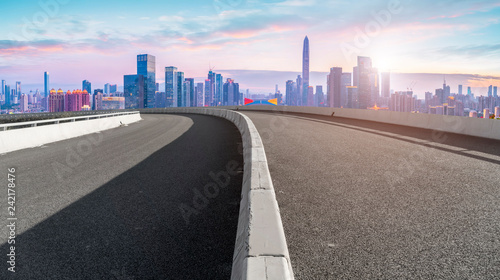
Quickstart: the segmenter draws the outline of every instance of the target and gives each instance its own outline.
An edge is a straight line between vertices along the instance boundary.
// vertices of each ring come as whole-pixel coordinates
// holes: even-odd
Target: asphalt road
[[[254,122],[262,137],[280,209],[293,268],[297,279],[500,279],[500,141],[433,132],[428,130],[331,117],[245,112]]]
[[[228,279],[230,275],[238,217],[242,180],[241,136],[234,124],[219,118],[196,115],[143,115],[140,122],[107,131],[1,155],[0,160],[1,179],[3,187],[0,212],[2,224],[0,240],[1,266],[0,279]],[[11,245],[6,244],[8,234],[7,207],[7,168],[15,167],[16,185],[15,273],[8,271],[8,256]],[[228,163],[240,167],[230,177],[226,187],[217,187],[209,173],[221,174],[226,171]]]

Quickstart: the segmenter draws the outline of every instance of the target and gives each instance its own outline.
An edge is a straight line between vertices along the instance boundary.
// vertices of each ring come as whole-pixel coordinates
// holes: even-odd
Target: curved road
[[[143,115],[143,120],[128,126],[54,143],[41,147],[13,152],[0,156],[0,165],[3,193],[7,195],[7,168],[16,167],[16,206],[15,273],[7,271],[7,255],[11,251],[7,242],[7,197],[2,195],[0,250],[2,257],[0,279],[226,279],[230,276],[238,216],[242,181],[241,137],[236,127],[228,121],[214,117],[195,115]],[[228,163],[240,168],[226,177]],[[223,181],[221,187],[216,186],[211,171]]]
[[[279,205],[296,279],[500,279],[500,141],[433,132],[428,130],[331,117],[255,112],[243,112],[251,118],[262,137]]]

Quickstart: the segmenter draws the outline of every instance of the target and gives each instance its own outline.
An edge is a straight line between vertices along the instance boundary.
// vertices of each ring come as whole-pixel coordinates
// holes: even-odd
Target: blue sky
[[[170,65],[177,66],[188,77],[203,78],[210,64],[216,70],[265,70],[296,72],[301,71],[301,51],[303,38],[308,35],[311,46],[311,71],[327,72],[330,67],[339,66],[351,72],[358,55],[372,57],[374,66],[384,71],[408,73],[470,74],[480,75],[460,82],[477,88],[490,84],[500,85],[500,1],[457,1],[377,0],[373,1],[303,0],[270,1],[248,0],[185,1],[110,1],[42,0],[38,1],[1,1],[0,8],[3,12],[0,21],[0,78],[12,84],[19,79],[23,84],[36,86],[42,83],[43,71],[49,71],[54,86],[78,87],[83,79],[89,79],[97,88],[106,82],[122,84],[123,75],[135,73],[135,55],[142,53],[154,54],[157,59],[157,78],[160,83],[163,79],[163,68]],[[285,81],[278,80],[268,86],[247,78],[243,87],[273,90],[275,82],[284,86]],[[420,81],[421,90],[432,90],[439,86]],[[325,78],[312,83],[326,84]]]

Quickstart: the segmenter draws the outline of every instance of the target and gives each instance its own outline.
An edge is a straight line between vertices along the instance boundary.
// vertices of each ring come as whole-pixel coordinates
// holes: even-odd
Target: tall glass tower
[[[177,107],[177,68],[173,66],[168,66],[170,67],[165,67],[165,86],[166,98],[169,99],[173,100],[173,104],[172,105],[173,107]]]
[[[137,75],[142,75],[146,78],[145,85],[144,104],[144,108],[155,108],[155,102],[156,80],[155,75],[156,69],[155,56],[147,54],[141,54],[137,56]]]
[[[304,40],[303,47],[303,54],[302,75],[302,104],[300,104],[304,106],[307,104],[307,100],[309,83],[309,41],[307,35]]]
[[[46,97],[47,98],[49,94],[49,72],[44,72],[44,97]]]

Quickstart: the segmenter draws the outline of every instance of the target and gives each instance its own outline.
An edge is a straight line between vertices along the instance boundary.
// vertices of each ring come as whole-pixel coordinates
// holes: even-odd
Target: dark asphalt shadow
[[[374,134],[395,139],[444,151],[473,158],[500,165],[500,161],[495,159],[490,158],[479,155],[467,153],[467,151],[473,151],[496,156],[500,156],[500,140],[491,139],[485,138],[438,131],[427,129],[410,127],[406,126],[369,121],[346,118],[318,115],[298,113],[263,111],[253,111],[249,110],[248,112],[254,112],[283,115],[289,117],[304,119],[310,121],[334,125],[340,125],[348,129],[352,129]],[[416,142],[410,139],[367,130],[365,129],[372,129],[384,132],[401,135],[401,136],[415,138]],[[462,149],[462,150],[449,149],[445,147],[432,145],[434,143],[447,145]],[[343,125],[356,126],[354,127],[347,127]]]
[[[239,151],[241,136],[236,127],[228,121],[219,118],[193,115],[183,115],[193,119],[194,124],[186,133],[129,170],[20,235],[16,239],[16,273],[7,272],[6,255],[10,245],[3,244],[0,249],[4,257],[4,265],[0,274],[0,279],[229,279],[237,227],[242,180],[243,157]],[[239,169],[236,175],[230,176],[229,184],[225,188],[209,189],[211,198],[207,198],[203,187],[215,180],[208,174],[224,172],[228,163],[236,161]],[[196,210],[189,217],[188,225],[180,210],[182,204]],[[197,196],[198,209],[194,207],[193,200]],[[204,195],[202,199],[196,193]]]

